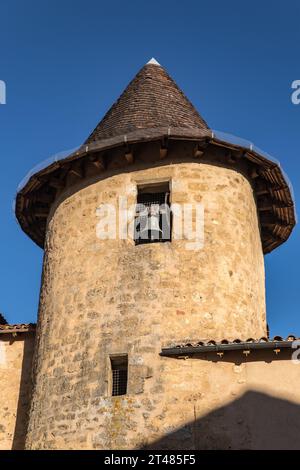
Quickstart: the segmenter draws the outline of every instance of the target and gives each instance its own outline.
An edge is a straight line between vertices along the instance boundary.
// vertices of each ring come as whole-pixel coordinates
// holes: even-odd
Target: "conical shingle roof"
[[[138,73],[123,92],[91,134],[85,143],[89,144],[96,141],[121,135],[125,135],[136,130],[163,127],[189,128],[208,129],[207,125],[194,107],[167,72],[152,58]]]
[[[287,181],[279,165],[267,157],[245,141],[227,139],[225,134],[212,131],[168,74],[153,58],[142,68],[94,130],[84,144],[66,157],[52,159],[51,163],[36,170],[20,185],[16,199],[16,217],[24,231],[39,245],[43,247],[47,228],[47,219],[58,195],[77,180],[82,180],[89,176],[109,177],[112,171],[123,171],[127,165],[133,165],[131,170],[135,172],[134,164],[155,165],[157,160],[161,164],[170,164],[172,151],[179,142],[186,142],[186,151],[182,157],[189,159],[193,157],[195,162],[212,164],[210,155],[220,154],[220,146],[223,150],[219,163],[247,174],[255,193],[261,229],[261,236],[264,253],[268,253],[288,239],[296,222],[293,198]],[[142,148],[150,145],[153,151],[150,159],[142,159]],[[159,152],[157,144],[155,152],[153,143],[159,144]]]

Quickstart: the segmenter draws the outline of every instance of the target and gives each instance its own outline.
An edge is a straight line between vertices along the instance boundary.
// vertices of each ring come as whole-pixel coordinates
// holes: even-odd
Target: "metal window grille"
[[[128,360],[127,356],[122,356],[120,357],[111,358],[112,380],[112,396],[126,395],[127,391],[128,371]]]
[[[135,243],[139,244],[159,242],[171,241],[171,224],[170,201],[170,192],[162,192],[152,193],[148,192],[138,193],[136,210],[135,227]]]

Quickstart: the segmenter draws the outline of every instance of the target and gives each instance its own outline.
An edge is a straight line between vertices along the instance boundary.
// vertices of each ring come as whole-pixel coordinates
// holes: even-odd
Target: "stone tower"
[[[231,142],[213,132],[164,69],[153,59],[139,72],[78,151],[40,170],[29,178],[17,195],[16,213],[23,230],[45,250],[33,373],[34,387],[26,445],[28,449],[77,448],[142,448],[192,419],[196,405],[201,407],[204,386],[209,389],[212,363],[206,362],[196,370],[196,364],[160,356],[162,348],[188,342],[211,340],[260,338],[267,335],[265,302],[264,253],[268,253],[287,239],[295,223],[291,194],[279,166],[250,147]],[[116,237],[99,238],[99,209],[103,204],[120,205],[120,196],[135,208],[141,203],[147,222],[154,203],[164,201],[166,206],[198,205],[204,209],[204,230],[201,236],[201,248],[188,248],[188,232],[179,237],[175,233],[175,217],[167,218],[171,231],[166,240],[157,235],[140,244],[138,226],[132,237],[121,237],[117,226]],[[160,235],[161,213],[157,206],[154,217]]]

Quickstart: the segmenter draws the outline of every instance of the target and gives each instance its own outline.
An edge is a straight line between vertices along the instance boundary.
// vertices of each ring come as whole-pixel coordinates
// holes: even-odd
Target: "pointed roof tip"
[[[151,64],[152,65],[162,66],[161,65],[153,56],[146,64],[147,65]]]
[[[143,66],[126,88],[118,99],[108,111],[85,142],[87,144],[104,139],[127,134],[131,132],[162,127],[189,128],[208,129],[208,126],[191,103],[173,80],[159,63],[153,57],[148,63]]]

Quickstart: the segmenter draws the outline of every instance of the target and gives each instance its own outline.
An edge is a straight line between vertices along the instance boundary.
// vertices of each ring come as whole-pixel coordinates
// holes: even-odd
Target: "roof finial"
[[[146,65],[150,64],[154,65],[161,66],[156,59],[152,57],[147,63]]]

